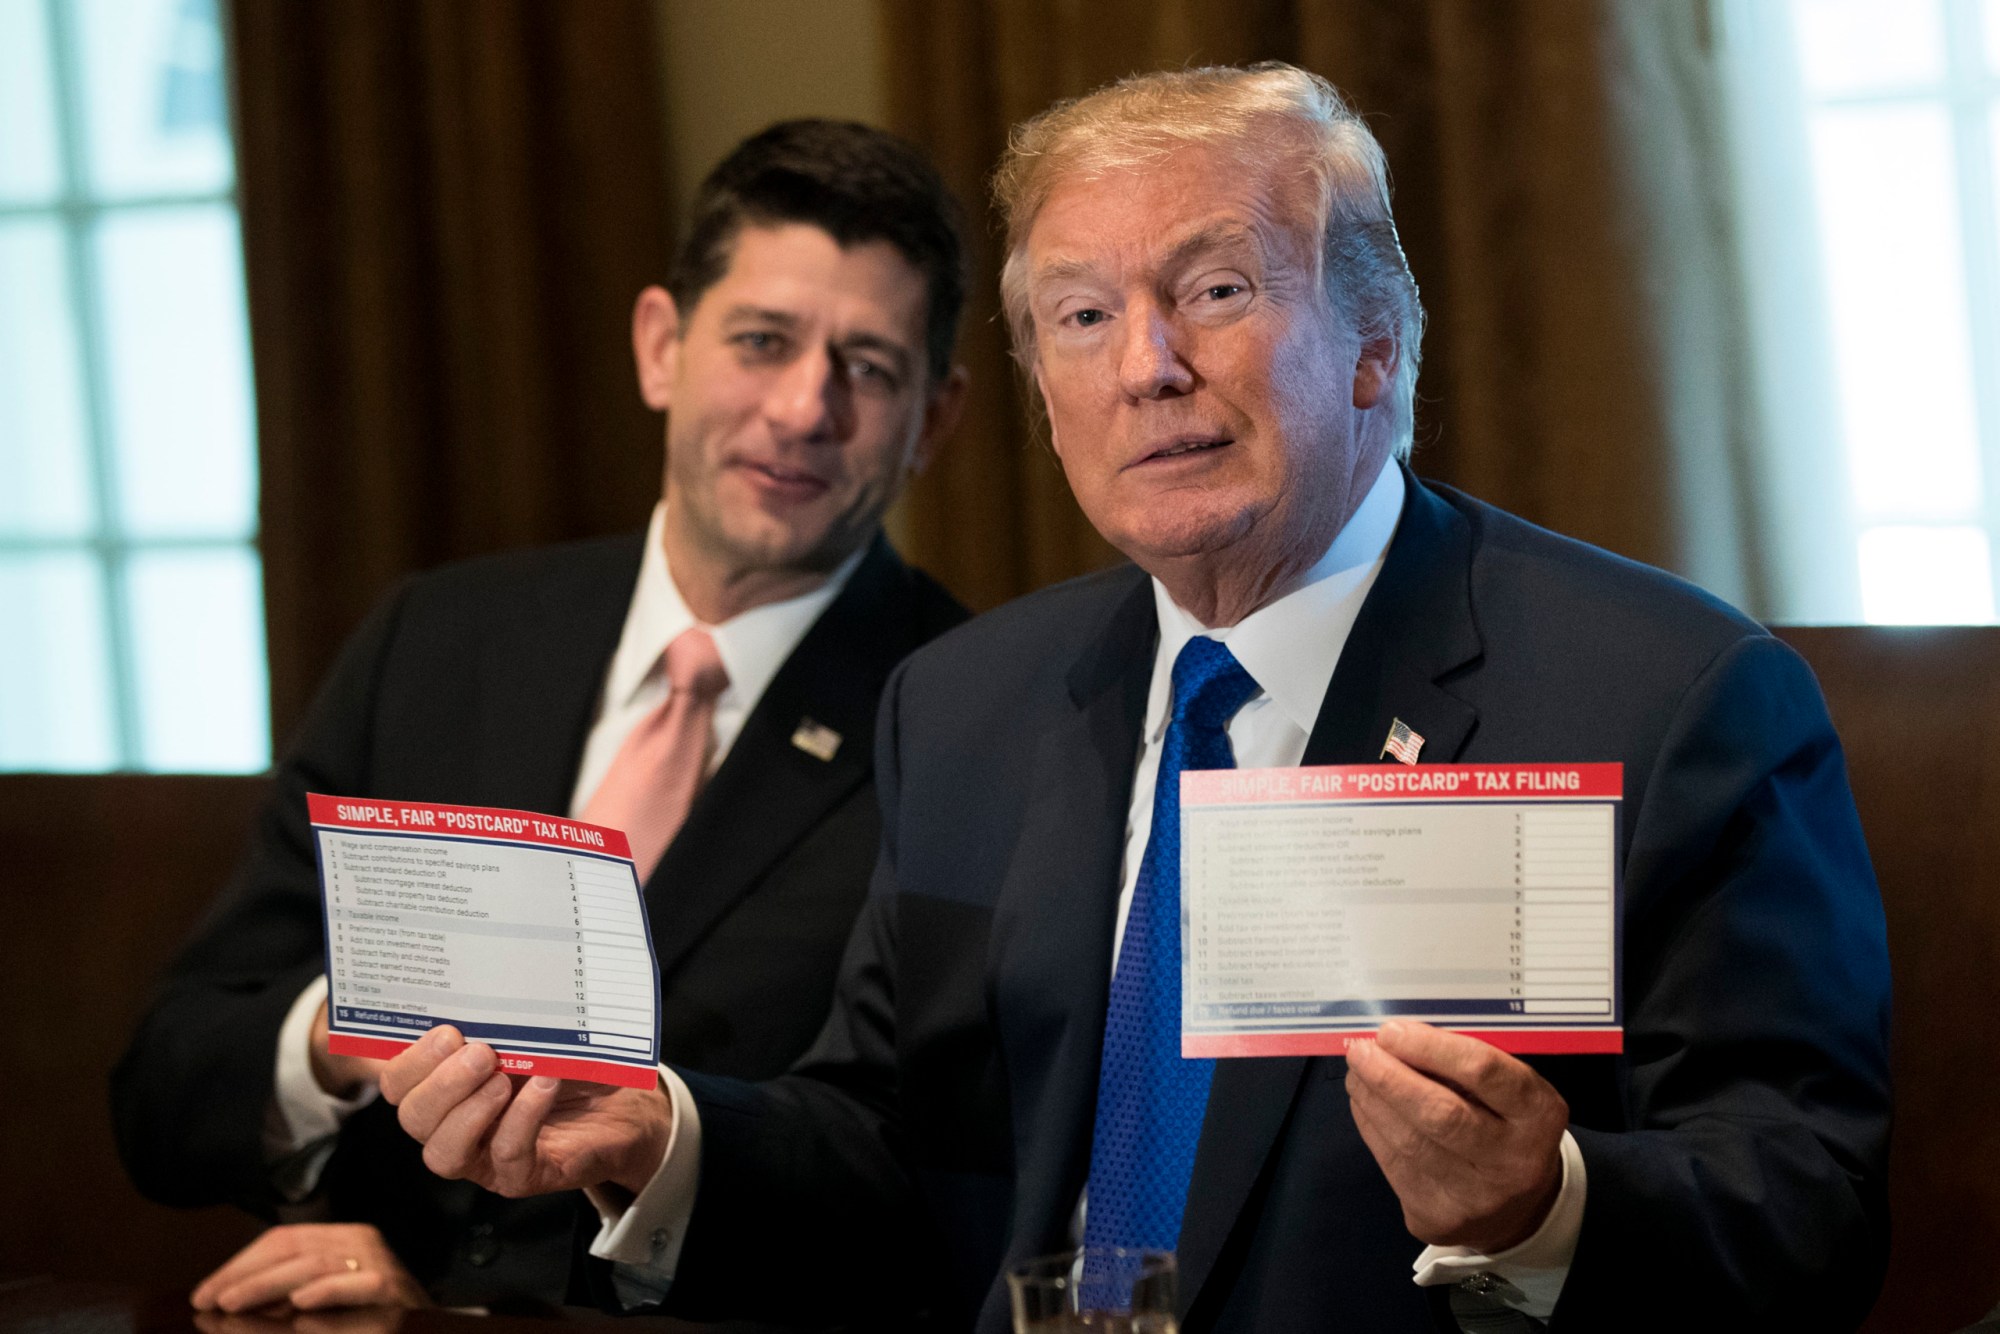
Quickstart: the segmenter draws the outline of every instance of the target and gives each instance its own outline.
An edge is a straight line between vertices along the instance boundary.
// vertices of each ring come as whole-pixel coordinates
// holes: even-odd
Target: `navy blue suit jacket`
[[[1304,757],[1307,764],[1374,762],[1395,716],[1425,736],[1424,762],[1621,761],[1626,779],[1619,842],[1625,888],[1626,1052],[1531,1061],[1567,1098],[1590,1182],[1582,1233],[1554,1329],[1852,1328],[1872,1302],[1884,1257],[1889,982],[1882,913],[1833,732],[1809,669],[1762,628],[1687,585],[1413,479],[1393,546],[1342,655]],[[1003,1264],[1064,1247],[1087,1168],[1124,829],[1158,627],[1147,579],[1129,567],[1055,587],[972,622],[910,658],[889,685],[877,734],[884,847],[824,1033],[793,1073],[761,1086],[690,1074],[703,1119],[702,1183],[669,1307],[687,1314],[788,1316],[833,1299],[876,1314],[900,1290],[931,1328],[1005,1330]],[[1439,1300],[1410,1282],[1418,1244],[1352,1122],[1338,1057],[1224,1060],[1216,1072],[1179,1247],[1187,1329],[1280,1333],[1432,1329]],[[788,1282],[759,1281],[781,1256]]]

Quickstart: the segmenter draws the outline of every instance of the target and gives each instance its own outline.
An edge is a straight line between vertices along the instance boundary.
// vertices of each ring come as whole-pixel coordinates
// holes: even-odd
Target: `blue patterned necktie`
[[[1172,672],[1172,717],[1166,730],[1153,802],[1152,821],[1111,986],[1102,1056],[1087,1194],[1085,1244],[1171,1250],[1177,1245],[1214,1063],[1208,1059],[1183,1059],[1181,1053],[1180,774],[1185,770],[1235,768],[1225,725],[1259,687],[1222,643],[1196,636],[1180,651]]]

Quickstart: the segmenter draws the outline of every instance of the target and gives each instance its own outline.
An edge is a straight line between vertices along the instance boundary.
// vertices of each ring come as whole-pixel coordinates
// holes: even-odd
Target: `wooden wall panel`
[[[1846,749],[1855,793],[1885,902],[1895,986],[1894,1072],[1897,1103],[1891,1173],[1893,1244],[1885,1293],[1865,1330],[1872,1334],[1958,1330],[2000,1302],[2000,1082],[1993,1055],[2000,1050],[2000,862],[1993,845],[2000,823],[2000,628],[1836,628],[1782,629],[1818,674]]]
[[[0,1274],[46,1273],[188,1287],[256,1232],[256,1223],[232,1209],[179,1212],[140,1199],[118,1164],[111,1140],[107,1078],[156,979],[224,881],[265,784],[262,778],[0,775],[0,1063],[8,1088],[0,1103]]]

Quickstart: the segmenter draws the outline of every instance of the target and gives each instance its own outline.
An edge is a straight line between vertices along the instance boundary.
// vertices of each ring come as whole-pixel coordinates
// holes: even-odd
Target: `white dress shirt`
[[[1160,631],[1127,821],[1113,958],[1114,968],[1150,828],[1153,798],[1170,708],[1172,666],[1188,640],[1200,633],[1225,643],[1260,688],[1226,726],[1238,768],[1289,767],[1299,764],[1353,624],[1382,567],[1402,509],[1406,489],[1400,467],[1389,464],[1320,560],[1287,590],[1232,627],[1210,629],[1177,605],[1157,579],[1153,588]],[[626,1211],[599,1206],[604,1225],[592,1253],[621,1262],[620,1292],[628,1301],[663,1294],[671,1281],[694,1201],[700,1140],[699,1118],[685,1084],[669,1071],[663,1077],[676,1106],[676,1137],[657,1176]],[[1566,1130],[1562,1142],[1563,1182],[1556,1205],[1537,1232],[1518,1246],[1491,1257],[1460,1247],[1426,1247],[1415,1261],[1415,1281],[1426,1286],[1461,1282],[1483,1274],[1480,1291],[1534,1318],[1550,1315],[1572,1259],[1581,1223],[1586,1185],[1581,1153]],[[1080,1202],[1074,1223],[1079,1237],[1086,1202]]]
[[[687,606],[669,570],[664,547],[665,508],[656,504],[648,529],[639,572],[618,644],[607,671],[570,800],[569,815],[577,817],[602,781],[625,738],[670,692],[661,657],[667,645],[685,630],[702,624]],[[343,1120],[378,1095],[372,1085],[354,1100],[328,1096],[312,1075],[308,1054],[312,1020],[328,992],[324,975],[310,982],[290,1008],[277,1045],[275,1095],[265,1126],[264,1152],[277,1186],[288,1200],[300,1201],[315,1188]],[[714,705],[711,773],[720,765],[773,677],[851,576],[865,553],[855,552],[824,583],[804,595],[752,608],[709,630],[730,680]]]

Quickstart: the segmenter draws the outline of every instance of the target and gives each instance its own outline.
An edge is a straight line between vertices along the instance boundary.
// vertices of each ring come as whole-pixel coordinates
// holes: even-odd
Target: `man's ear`
[[[1397,339],[1386,335],[1364,341],[1360,348],[1353,382],[1352,407],[1363,410],[1369,410],[1381,405],[1388,395],[1397,370],[1399,351]]]
[[[662,287],[655,285],[644,289],[636,300],[632,317],[632,340],[639,391],[644,402],[655,411],[669,410],[681,346],[681,317],[673,297]]]
[[[910,458],[909,471],[911,475],[921,475],[927,470],[944,441],[954,432],[962,415],[969,382],[969,373],[963,365],[954,365],[940,384],[929,392],[919,435]]]

